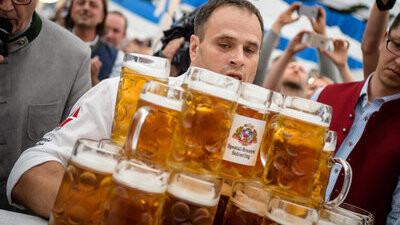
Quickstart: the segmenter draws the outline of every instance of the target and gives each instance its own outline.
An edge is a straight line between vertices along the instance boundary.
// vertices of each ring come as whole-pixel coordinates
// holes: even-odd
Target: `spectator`
[[[111,11],[110,13],[109,11],[105,21],[105,33],[103,37],[103,41],[110,46],[121,50],[123,42],[125,41],[128,23],[127,19],[121,12],[117,11]]]
[[[123,52],[111,47],[99,39],[104,34],[105,20],[107,16],[107,0],[72,0],[66,20],[66,27],[70,30],[83,41],[89,44],[92,50],[91,58],[91,70],[92,86],[96,85],[101,80],[111,77],[116,77],[120,75],[123,57]]]
[[[1,121],[0,132],[0,209],[11,209],[6,197],[6,182],[13,165],[20,155],[26,149],[33,146],[43,135],[55,127],[67,117],[73,105],[90,87],[90,50],[84,43],[69,32],[50,21],[39,16],[35,11],[37,0],[26,0],[22,2],[27,4],[17,5],[11,0],[2,0],[0,4],[0,18],[3,19],[1,26],[8,22],[12,24],[11,36],[4,41],[9,53],[0,57],[0,117]]]

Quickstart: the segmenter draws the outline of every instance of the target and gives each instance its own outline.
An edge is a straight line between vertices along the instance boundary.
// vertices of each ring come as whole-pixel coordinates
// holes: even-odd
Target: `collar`
[[[19,35],[14,36],[8,43],[7,45],[9,53],[15,52],[16,51],[26,46],[36,38],[39,34],[42,28],[42,20],[36,12],[35,11],[32,17],[31,22],[31,23],[28,29],[27,29],[22,33]]]
[[[368,94],[367,90],[368,90],[369,83],[371,79],[374,74],[374,72],[368,76],[368,77],[361,90],[359,98],[359,102],[360,100],[362,104],[362,107],[365,107],[368,103]],[[392,100],[399,99],[400,97],[400,92],[399,94],[395,94],[393,95],[376,98],[372,101],[376,102],[374,101],[381,103],[387,102]]]

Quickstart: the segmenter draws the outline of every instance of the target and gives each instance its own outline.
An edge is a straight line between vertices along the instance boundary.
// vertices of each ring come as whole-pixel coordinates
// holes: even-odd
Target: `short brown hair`
[[[99,34],[97,35],[102,36],[104,33],[105,24],[105,20],[107,16],[108,8],[108,0],[102,0],[103,7],[103,11],[104,17],[101,23],[97,25],[96,30],[96,34]],[[72,21],[71,14],[71,10],[75,1],[76,0],[72,0],[69,8],[68,13],[65,19],[65,25],[67,29],[72,30],[74,26],[74,22]]]
[[[257,16],[259,22],[261,27],[262,36],[263,38],[264,32],[264,26],[262,17],[259,11],[253,4],[246,0],[209,0],[209,1],[200,7],[197,12],[194,21],[194,34],[199,37],[200,41],[202,41],[204,37],[204,26],[213,12],[218,8],[222,6],[229,5],[235,6],[240,8],[244,8],[253,13]]]

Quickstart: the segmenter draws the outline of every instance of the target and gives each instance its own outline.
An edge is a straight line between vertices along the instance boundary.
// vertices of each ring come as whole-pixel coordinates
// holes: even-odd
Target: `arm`
[[[376,68],[378,62],[379,56],[379,45],[381,40],[384,35],[388,23],[389,15],[389,11],[380,11],[377,7],[375,2],[370,13],[368,21],[366,25],[362,41],[361,46],[363,57],[363,62],[364,78],[366,79]],[[387,4],[388,0],[382,0],[383,4]]]
[[[119,79],[114,78],[105,80],[82,96],[73,108],[73,113],[60,125],[55,129],[44,135],[43,139],[34,146],[23,152],[15,164],[9,176],[7,183],[7,196],[9,203],[18,207],[23,206],[44,217],[48,217],[53,206],[58,190],[64,169],[72,152],[74,144],[78,138],[86,138],[98,140],[110,137],[111,128],[113,117]]]
[[[392,203],[392,208],[387,218],[387,225],[400,225],[400,177],[399,175],[397,186],[393,194]]]
[[[279,43],[279,35],[282,27],[296,21],[300,18],[298,17],[293,20],[292,15],[301,5],[301,2],[294,2],[290,7],[280,14],[278,18],[274,23],[271,28],[264,37],[261,48],[259,61],[256,74],[255,79],[253,83],[261,86],[264,80],[267,73],[268,67],[268,63],[273,50],[276,48]]]
[[[12,197],[16,203],[23,205],[27,208],[32,210],[36,214],[42,217],[47,218],[49,217],[56,198],[57,193],[64,173],[64,169],[63,165],[58,162],[50,161],[51,162],[46,162],[27,171],[21,178],[15,186],[12,192]],[[35,196],[37,198],[32,198]]]
[[[282,55],[277,61],[277,62],[272,65],[267,75],[265,81],[264,79],[263,87],[270,89],[276,90],[276,88],[281,78],[286,67],[295,54],[306,48],[311,46],[301,43],[301,41],[303,34],[308,31],[301,31],[296,35],[294,36],[287,47]]]
[[[98,56],[94,56],[90,61],[90,70],[92,85],[93,86],[97,85],[100,81],[98,77],[101,69],[102,64]]]
[[[346,40],[338,39],[332,39],[334,47],[334,51],[328,51],[323,49],[319,50],[321,51],[333,61],[338,69],[340,74],[343,81],[344,82],[350,82],[354,81],[353,77],[351,76],[351,72],[347,63],[348,54],[347,56],[347,54],[350,43]]]
[[[320,75],[322,75],[327,77],[331,79],[335,82],[337,83],[341,82],[340,73],[333,62],[331,61],[329,57],[322,53],[320,49],[317,49],[317,53],[320,67]],[[309,20],[315,32],[323,36],[327,37],[326,28],[326,12],[323,7],[319,6],[314,6],[319,9],[319,14],[318,18],[314,21],[313,19],[308,17]]]

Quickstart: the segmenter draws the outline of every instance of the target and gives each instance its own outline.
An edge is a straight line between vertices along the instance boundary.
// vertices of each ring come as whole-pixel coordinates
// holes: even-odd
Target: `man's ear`
[[[192,62],[195,61],[196,58],[198,54],[200,42],[199,37],[193,34],[192,36],[191,34],[190,41],[190,46],[189,50],[190,56]]]
[[[379,47],[379,51],[381,51],[384,47],[385,49],[386,41],[387,40],[389,33],[388,35],[388,31],[387,30],[381,40]]]

